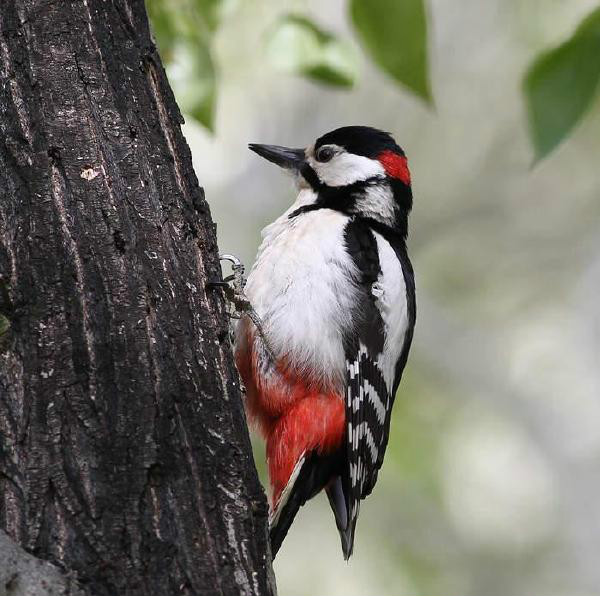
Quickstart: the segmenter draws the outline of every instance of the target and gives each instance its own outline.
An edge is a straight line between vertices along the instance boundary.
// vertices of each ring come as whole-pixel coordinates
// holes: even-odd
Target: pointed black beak
[[[305,149],[296,149],[273,145],[255,144],[251,143],[248,147],[257,154],[283,168],[295,170],[299,170],[303,163],[305,158]]]

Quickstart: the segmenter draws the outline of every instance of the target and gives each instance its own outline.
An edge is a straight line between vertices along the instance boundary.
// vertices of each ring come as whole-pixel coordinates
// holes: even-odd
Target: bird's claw
[[[234,307],[227,312],[230,319],[240,319],[245,313],[252,322],[256,328],[262,340],[264,347],[272,361],[275,361],[273,354],[266,337],[261,319],[254,309],[251,303],[244,292],[246,281],[244,276],[245,268],[242,262],[236,256],[229,254],[220,255],[220,261],[230,261],[233,273],[222,280],[211,281],[206,284],[207,288],[212,289],[221,288],[229,304]]]

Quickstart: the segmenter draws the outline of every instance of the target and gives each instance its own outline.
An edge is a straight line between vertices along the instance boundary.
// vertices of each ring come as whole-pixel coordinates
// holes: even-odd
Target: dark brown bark
[[[205,290],[205,280],[220,276],[214,226],[180,129],[181,118],[150,35],[142,0],[3,0],[0,17],[0,312],[11,324],[0,340],[0,527],[30,552],[73,572],[86,593],[104,596],[194,594],[270,594],[274,591],[267,543],[266,502],[254,468],[236,372],[232,360],[222,296]]]

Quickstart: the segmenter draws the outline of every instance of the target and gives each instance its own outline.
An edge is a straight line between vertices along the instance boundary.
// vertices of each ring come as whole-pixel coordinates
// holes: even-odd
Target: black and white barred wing
[[[359,226],[355,225],[348,230],[355,233],[347,235],[347,246],[361,275],[357,281],[362,295],[357,304],[354,320],[358,322],[345,346],[347,372],[346,379],[346,453],[347,467],[344,490],[346,495],[348,527],[352,539],[361,500],[370,494],[376,482],[378,471],[382,466],[388,441],[393,402],[406,362],[411,342],[415,318],[415,303],[414,280],[403,239],[365,232]]]
[[[383,376],[377,364],[377,355],[370,353],[366,346],[360,342],[355,358],[347,360],[346,418],[347,422],[347,454],[350,491],[349,508],[350,519],[355,518],[358,513],[359,501],[370,493],[376,481],[378,469],[383,458],[381,451],[384,447],[384,435],[391,405],[389,393]]]
[[[355,281],[358,292],[355,310],[352,314],[353,327],[346,335],[344,345],[346,360],[346,448],[345,452],[346,470],[342,480],[347,524],[341,524],[346,557],[352,550],[354,530],[361,500],[370,494],[376,482],[378,471],[381,467],[388,439],[393,399],[406,361],[414,324],[414,281],[403,238],[396,235],[371,229],[365,222],[353,220],[347,226],[345,234],[346,247],[356,269]]]

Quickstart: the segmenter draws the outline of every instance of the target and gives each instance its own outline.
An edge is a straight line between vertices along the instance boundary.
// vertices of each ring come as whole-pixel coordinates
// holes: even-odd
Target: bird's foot
[[[240,259],[233,255],[229,254],[224,254],[219,256],[221,261],[227,261],[231,263],[232,274],[226,277],[221,281],[216,281],[208,282],[205,286],[209,289],[221,288],[230,307],[227,314],[232,319],[239,319],[244,315],[248,316],[256,328],[266,350],[270,358],[274,361],[273,353],[266,338],[262,321],[244,292],[245,282],[245,268]]]

